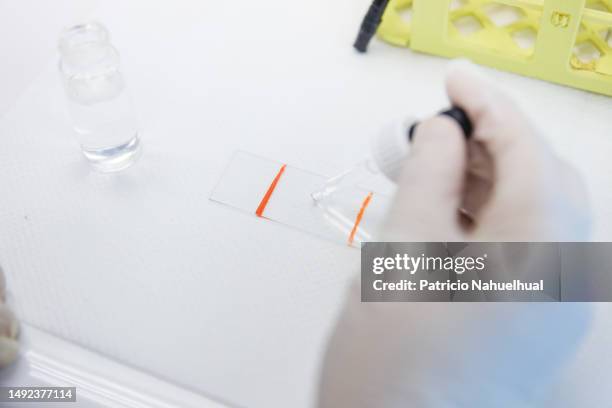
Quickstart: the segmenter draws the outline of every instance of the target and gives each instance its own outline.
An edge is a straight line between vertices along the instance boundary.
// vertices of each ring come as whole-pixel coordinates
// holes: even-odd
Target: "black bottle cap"
[[[462,130],[464,135],[466,139],[470,139],[472,135],[473,130],[473,126],[471,121],[466,112],[462,109],[458,107],[453,107],[449,109],[441,112],[439,115],[447,116],[455,120]],[[408,132],[408,137],[411,142],[414,136],[415,131],[419,123],[417,122],[411,126]]]
[[[472,136],[473,126],[471,121],[466,112],[462,109],[458,107],[452,107],[451,109],[441,112],[440,115],[444,115],[450,117],[456,121],[463,131],[465,138],[468,139]]]

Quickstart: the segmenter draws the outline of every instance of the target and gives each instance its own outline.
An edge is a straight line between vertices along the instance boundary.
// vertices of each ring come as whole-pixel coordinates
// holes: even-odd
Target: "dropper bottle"
[[[399,176],[404,158],[409,154],[410,145],[419,122],[411,118],[393,124],[387,127],[376,137],[371,142],[371,158],[359,163],[351,169],[331,178],[318,190],[310,194],[317,204],[322,204],[335,193],[349,187],[355,186],[370,176],[382,173],[391,181],[396,182]],[[442,112],[438,115],[450,117],[459,124],[467,140],[471,136],[473,129],[472,123],[464,110],[458,107],[453,107]]]

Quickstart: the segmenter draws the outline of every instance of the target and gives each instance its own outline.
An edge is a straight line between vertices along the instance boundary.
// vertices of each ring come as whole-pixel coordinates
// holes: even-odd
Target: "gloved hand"
[[[0,270],[0,368],[1,368],[10,364],[16,359],[18,352],[18,343],[16,340],[18,333],[18,324],[15,315],[9,310],[8,306],[4,303],[6,299],[6,281],[1,267]]]
[[[329,342],[323,365],[319,396],[319,407],[443,408],[452,407],[497,408],[542,407],[547,389],[565,363],[573,356],[588,327],[590,314],[587,304],[527,303],[360,303],[360,285],[357,279],[350,288],[348,297]],[[472,69],[458,68],[448,74],[447,89],[451,102],[467,111],[474,124],[473,139],[467,145],[459,126],[449,118],[437,117],[421,123],[416,131],[410,155],[405,162],[396,197],[382,237],[386,241],[539,241],[583,240],[587,237],[589,225],[584,189],[577,175],[553,153],[510,99]]]
[[[410,156],[404,164],[394,205],[391,211],[383,238],[387,241],[573,241],[587,240],[590,228],[586,189],[578,174],[568,165],[558,158],[510,98],[500,91],[473,66],[461,62],[451,70],[447,80],[447,92],[453,105],[463,108],[474,123],[473,138],[467,145],[459,127],[452,119],[442,116],[425,121],[417,127]]]

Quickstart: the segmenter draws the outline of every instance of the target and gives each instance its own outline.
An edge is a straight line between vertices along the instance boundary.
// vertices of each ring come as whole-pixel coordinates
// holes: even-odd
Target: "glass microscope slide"
[[[388,197],[357,186],[344,188],[341,192],[334,194],[333,198],[322,203],[316,203],[310,195],[325,183],[327,177],[279,162],[267,159],[239,150],[234,155],[210,197],[212,201],[218,202],[249,213],[264,219],[274,221],[329,240],[347,245],[358,247],[360,243],[374,240],[377,229],[383,220],[389,203]]]

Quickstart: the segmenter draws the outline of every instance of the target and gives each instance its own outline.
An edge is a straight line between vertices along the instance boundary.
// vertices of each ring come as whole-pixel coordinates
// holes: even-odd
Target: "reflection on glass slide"
[[[211,195],[212,200],[252,214],[261,218],[277,222],[332,241],[358,247],[360,243],[373,240],[387,208],[390,199],[384,195],[358,185],[347,186],[322,200],[315,201],[311,195],[328,181],[328,177],[282,163],[270,160],[245,152],[240,151],[235,153],[220,180]]]

